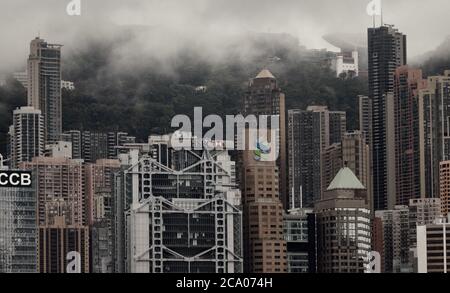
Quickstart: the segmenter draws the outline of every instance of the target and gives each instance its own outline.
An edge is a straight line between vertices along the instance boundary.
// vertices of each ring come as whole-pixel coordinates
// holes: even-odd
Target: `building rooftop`
[[[276,79],[271,72],[267,69],[263,69],[255,78],[255,79],[259,79],[266,78]]]
[[[340,170],[331,183],[327,190],[327,191],[336,190],[362,190],[366,189],[360,181],[353,172],[352,170],[347,167],[345,167]]]

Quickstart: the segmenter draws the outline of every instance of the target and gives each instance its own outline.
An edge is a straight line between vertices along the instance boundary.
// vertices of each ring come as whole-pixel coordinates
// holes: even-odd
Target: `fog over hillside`
[[[0,5],[0,34],[2,38],[2,51],[0,55],[0,77],[25,68],[30,40],[38,35],[50,42],[63,44],[63,79],[75,81],[76,92],[65,92],[63,96],[64,128],[100,130],[120,129],[144,139],[150,133],[162,133],[171,130],[167,127],[174,114],[190,113],[195,106],[204,106],[205,114],[212,113],[223,115],[237,113],[248,80],[264,67],[269,67],[278,79],[287,99],[287,108],[303,108],[311,104],[325,104],[332,109],[348,111],[350,130],[355,124],[355,96],[367,93],[367,81],[363,78],[351,80],[340,80],[327,68],[323,67],[310,49],[321,48],[338,49],[325,40],[334,35],[364,44],[367,28],[372,25],[372,18],[365,13],[369,0],[348,0],[340,1],[318,0],[281,0],[276,2],[264,0],[127,0],[82,0],[82,16],[67,16],[65,9],[70,0],[1,0]],[[425,74],[437,74],[450,67],[450,41],[447,37],[450,20],[446,15],[450,8],[450,2],[446,0],[396,0],[384,2],[384,21],[395,24],[408,38],[408,54],[411,65],[423,66]],[[12,109],[25,103],[24,89],[16,82],[9,80],[6,86],[0,87],[0,152],[4,146]],[[206,85],[208,92],[197,93],[195,87]],[[417,26],[417,19],[421,19],[421,25]]]
[[[366,7],[370,0],[348,0],[340,1],[318,0],[282,0],[274,2],[267,0],[139,0],[81,0],[82,8],[82,16],[67,16],[65,7],[71,0],[1,0],[0,5],[0,34],[2,38],[2,54],[0,54],[0,73],[22,68],[27,57],[29,41],[39,34],[44,38],[52,42],[64,44],[64,55],[85,46],[86,39],[94,38],[99,39],[106,38],[118,30],[120,25],[140,25],[161,28],[161,33],[151,38],[142,38],[135,45],[142,46],[150,57],[164,60],[188,46],[198,48],[213,60],[223,56],[223,50],[232,45],[240,38],[245,38],[247,32],[287,33],[300,40],[302,44],[309,48],[323,48],[336,49],[323,40],[322,36],[333,32],[365,34],[367,27],[372,26],[372,18],[366,14]],[[384,20],[397,26],[400,30],[408,35],[409,51],[410,56],[420,55],[439,45],[446,36],[450,22],[447,13],[450,9],[450,2],[446,0],[396,0],[383,2]],[[419,18],[421,25],[416,25]],[[122,52],[128,54],[129,50]]]

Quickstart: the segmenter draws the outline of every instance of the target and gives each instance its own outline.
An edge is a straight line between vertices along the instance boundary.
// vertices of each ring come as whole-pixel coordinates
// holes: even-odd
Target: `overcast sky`
[[[42,37],[51,42],[64,44],[66,48],[83,44],[83,34],[100,38],[117,25],[133,24],[169,27],[183,35],[202,34],[205,30],[220,38],[226,38],[227,35],[249,31],[280,33],[289,33],[296,37],[309,48],[332,48],[321,38],[324,34],[336,32],[353,33],[365,33],[367,27],[372,25],[372,18],[366,14],[366,6],[371,0],[192,0],[81,0],[82,16],[67,16],[66,7],[70,0],[0,0],[0,35],[1,39],[0,72],[23,65],[27,56],[29,41],[39,33]],[[409,51],[410,56],[421,54],[434,49],[449,35],[450,19],[450,0],[383,0],[384,19],[386,23],[393,24],[408,35]],[[211,50],[219,43],[211,41]],[[170,42],[170,46],[176,46],[176,42]],[[172,51],[177,48],[167,48]]]

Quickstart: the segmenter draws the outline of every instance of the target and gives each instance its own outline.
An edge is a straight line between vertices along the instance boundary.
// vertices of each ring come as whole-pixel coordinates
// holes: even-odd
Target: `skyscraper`
[[[41,111],[44,118],[45,141],[51,143],[58,140],[62,131],[61,79],[61,45],[50,44],[39,38],[35,38],[30,45],[30,52],[28,60],[28,90],[28,106],[31,106]]]
[[[126,133],[122,132],[95,132],[87,131],[71,130],[63,133],[61,140],[72,142],[72,155],[73,159],[82,159],[87,163],[94,163],[100,159],[116,159],[119,152],[119,147],[129,143],[135,143],[135,137],[130,136]]]
[[[387,129],[391,122],[388,118],[388,110],[392,111],[392,106],[388,106],[390,101],[388,93],[393,92],[394,86],[394,74],[396,68],[407,63],[406,42],[406,36],[401,33],[392,26],[385,26],[368,29],[369,76],[369,97],[372,101],[372,111],[373,151],[372,155],[374,187],[373,193],[375,210],[383,210],[389,207],[393,208],[394,203],[395,189],[393,182],[389,182],[390,174],[394,170],[389,170],[388,163],[389,150],[388,141]]]
[[[288,182],[287,177],[288,176],[287,169],[286,128],[286,120],[285,97],[278,85],[278,83],[276,79],[268,69],[263,69],[256,77],[250,81],[247,92],[244,98],[244,103],[243,110],[244,116],[251,115],[259,116],[268,115],[279,115],[279,126],[280,128],[277,135],[279,144],[279,157],[277,163],[280,172],[279,191],[280,189],[279,195],[285,209],[289,208],[287,186]]]
[[[428,77],[426,88],[419,91],[419,136],[421,145],[420,150],[420,167],[421,175],[422,197],[430,197],[435,198],[440,196],[439,185],[439,166],[440,162],[450,160],[450,126],[448,122],[450,118],[450,71],[445,71],[444,75]]]
[[[372,171],[370,163],[371,159],[370,152],[370,147],[367,143],[366,136],[363,132],[359,131],[354,131],[345,133],[342,142],[342,160],[345,166],[352,170],[356,176],[367,189],[367,202],[371,211],[373,211],[372,182]]]
[[[36,184],[37,212],[36,218],[39,229],[38,255],[39,259],[39,272],[65,273],[67,262],[67,254],[72,251],[78,252],[82,259],[82,272],[89,272],[89,229],[87,225],[87,213],[84,186],[85,182],[84,167],[80,161],[63,158],[40,157],[28,162],[22,163],[23,169],[33,171]]]
[[[151,157],[155,159],[155,160],[168,167],[172,165],[172,154],[171,156],[172,151],[169,146],[170,144],[170,139],[171,139],[170,135],[163,135],[161,136],[153,135],[149,137],[149,144],[151,147]]]
[[[334,143],[341,143],[346,127],[346,120],[344,112],[339,112],[329,111],[326,106],[309,106],[306,111],[302,110],[289,110],[288,115],[288,132],[289,166],[289,186],[290,198],[294,198],[295,207],[313,207],[314,201],[320,200],[322,192],[322,154],[327,147]]]
[[[93,273],[113,273],[113,247],[114,243],[113,236],[113,226],[114,222],[113,205],[113,185],[114,179],[113,174],[119,171],[120,167],[120,162],[116,160],[101,159],[94,164],[87,164],[85,168],[86,170],[86,187],[87,215],[88,223],[91,228],[91,264]]]
[[[10,138],[10,145],[11,164],[12,168],[16,168],[23,162],[30,162],[35,157],[40,157],[44,155],[44,121],[40,110],[37,110],[32,107],[22,107],[13,111],[13,124],[10,128],[9,136]]]
[[[395,193],[397,205],[408,205],[410,199],[421,198],[420,148],[418,104],[418,91],[425,87],[425,82],[422,78],[422,71],[418,69],[412,69],[407,66],[401,66],[395,70],[394,92],[395,148],[395,183],[396,191]]]
[[[382,273],[389,273],[412,272],[412,265],[410,255],[410,237],[409,239],[410,225],[409,210],[408,206],[395,206],[394,210],[375,211],[375,218],[379,218],[382,234],[380,236],[383,242],[381,247],[382,251],[379,251],[383,258],[382,262],[383,266]]]
[[[39,226],[39,248],[38,252],[39,262],[39,273],[66,273],[71,260],[69,259],[70,253],[76,252],[80,258],[80,263],[79,272],[84,273],[90,273],[89,240],[89,227],[71,224],[67,225],[64,217],[56,216],[53,223],[51,225],[43,226]]]
[[[283,235],[283,207],[279,197],[279,172],[275,161],[269,160],[262,160],[260,156],[260,149],[256,152],[251,150],[250,144],[252,144],[255,138],[249,138],[250,131],[247,131],[246,140],[246,151],[243,152],[243,166],[241,184],[244,222],[243,226],[244,234],[244,272],[249,273],[280,273],[287,272],[286,245]]]
[[[370,152],[369,147],[366,143],[364,134],[359,131],[355,131],[351,132],[347,132],[343,135],[342,142],[331,145],[322,151],[321,161],[322,167],[321,173],[322,179],[322,195],[343,166],[350,168],[356,176],[367,189],[367,203],[372,211],[372,189],[371,191],[372,181],[370,163]]]
[[[37,273],[37,236],[36,213],[36,198],[34,188],[14,187],[0,187],[0,273]],[[0,171],[3,169],[0,161]]]
[[[415,249],[417,246],[417,226],[421,226],[431,224],[433,224],[437,219],[442,218],[441,206],[441,202],[439,198],[426,198],[424,199],[411,199],[409,203],[409,214],[410,230],[409,235],[410,241],[410,249]]]
[[[60,139],[61,141],[70,142],[72,146],[72,159],[82,159],[82,136],[81,131],[75,130],[70,130],[68,131],[64,131]]]
[[[364,134],[366,142],[371,148],[372,146],[372,100],[367,96],[360,96],[362,95],[358,96],[359,124],[359,130]]]
[[[284,237],[287,244],[287,259],[288,273],[316,273],[317,267],[316,236],[316,217],[312,209],[295,209],[290,211],[284,215]]]
[[[346,112],[340,111],[329,111],[328,116],[329,114],[329,144],[331,145],[337,143],[341,143],[343,137],[346,132],[347,128],[347,123]]]
[[[370,211],[366,202],[366,189],[349,168],[344,167],[338,173],[324,194],[324,198],[316,203],[314,209],[317,219],[318,273],[360,273],[364,272],[366,267],[368,254],[371,250],[371,242]]]
[[[379,231],[374,238],[375,245],[374,249],[380,253],[382,257],[382,272],[389,273],[406,273],[417,272],[417,227],[434,223],[435,220],[441,217],[440,208],[440,199],[411,199],[408,203],[409,206],[396,206],[394,210],[376,211],[374,222],[374,229]]]
[[[344,165],[342,154],[342,143],[335,143],[325,148],[322,153],[321,160],[321,178],[322,192],[321,199],[324,193],[335,177],[337,173],[341,170]]]
[[[128,166],[116,176],[115,194],[121,203],[129,206],[124,219],[125,230],[116,229],[116,237],[125,240],[122,252],[118,251],[118,255],[123,254],[123,259],[116,258],[124,263],[123,267],[125,272],[146,273],[225,273],[242,272],[242,213],[239,209],[240,193],[236,187],[234,165],[226,151],[204,150],[200,151],[178,150],[173,151],[172,163],[170,167],[160,163],[144,152],[132,149],[128,155],[121,155],[121,159],[129,156],[129,160],[123,160]]]

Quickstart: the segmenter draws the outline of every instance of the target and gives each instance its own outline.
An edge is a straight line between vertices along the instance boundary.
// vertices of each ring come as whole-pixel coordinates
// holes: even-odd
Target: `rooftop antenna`
[[[384,24],[383,17],[383,8],[381,5],[381,26],[385,25]]]
[[[41,21],[37,24],[38,32],[38,37],[40,40],[41,36],[41,32],[42,22]]]

